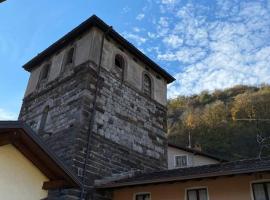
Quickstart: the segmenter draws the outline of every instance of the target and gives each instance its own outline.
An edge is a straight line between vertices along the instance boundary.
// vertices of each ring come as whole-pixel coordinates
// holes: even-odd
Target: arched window
[[[151,97],[152,91],[152,86],[151,77],[150,79],[149,75],[145,74],[143,76],[143,93]]]
[[[73,61],[74,55],[74,47],[73,47],[69,49],[66,55],[65,65],[72,64],[74,60]]]
[[[120,79],[123,80],[124,72],[125,65],[125,61],[123,57],[121,55],[117,54],[115,57],[113,71],[114,75]]]
[[[52,65],[49,64],[47,64],[43,66],[40,76],[40,80],[43,81],[41,80],[46,80],[47,79],[49,75],[50,67]]]
[[[39,132],[42,131],[44,131],[45,126],[47,121],[49,109],[49,106],[46,106],[43,111],[42,116],[40,122],[39,128]]]

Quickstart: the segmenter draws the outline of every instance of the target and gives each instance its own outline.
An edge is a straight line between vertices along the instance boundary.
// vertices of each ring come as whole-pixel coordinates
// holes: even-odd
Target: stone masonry
[[[144,94],[126,80],[121,80],[114,76],[105,64],[106,62],[102,63],[100,75],[97,71],[98,60],[92,59],[91,56],[83,62],[78,64],[75,63],[66,70],[58,75],[55,79],[35,88],[31,93],[26,95],[23,101],[19,119],[30,125],[65,164],[71,168],[82,180],[83,173],[86,177],[86,190],[89,191],[93,190],[94,180],[100,179],[125,172],[136,170],[149,171],[165,169],[167,164],[167,141],[165,137],[166,129],[166,107]],[[75,189],[67,189],[59,191],[49,191],[49,195],[48,199],[52,200],[57,199],[63,199],[72,200],[79,199],[80,191]],[[89,124],[94,108],[97,112],[94,120],[93,129],[90,136],[90,145],[89,158],[86,165],[86,171],[83,172],[87,149],[87,137],[89,133]],[[45,106],[49,106],[49,111],[44,130],[38,131]],[[100,82],[97,95],[97,103],[95,109],[93,106],[93,101],[95,93],[95,86],[98,78]],[[96,45],[96,51],[101,48],[100,39],[102,34],[99,33],[98,39],[91,44]],[[80,55],[79,47],[77,49],[75,59]],[[104,48],[104,57],[110,49]],[[93,197],[90,191],[89,198]]]

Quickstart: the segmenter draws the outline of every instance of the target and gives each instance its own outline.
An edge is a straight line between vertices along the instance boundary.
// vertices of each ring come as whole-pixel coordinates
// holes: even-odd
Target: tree
[[[232,107],[231,112],[233,120],[246,118],[247,119],[260,119],[269,118],[270,116],[270,90],[266,89],[263,89],[253,93],[247,92],[249,93],[244,93],[236,96],[235,100]]]
[[[224,103],[222,101],[218,100],[214,102],[214,103],[206,105],[203,111],[202,118],[202,122],[207,126],[211,128],[213,128],[225,123],[227,121],[226,117],[227,117],[226,107]]]
[[[185,96],[180,96],[177,98],[169,101],[168,108],[168,127],[169,131],[168,138],[171,141],[184,146],[188,145],[188,133],[192,134],[192,140],[193,144],[197,143],[201,145],[204,151],[232,160],[237,159],[254,157],[258,156],[260,149],[256,137],[258,132],[258,128],[255,123],[248,120],[241,121],[235,119],[240,119],[244,118],[251,119],[255,119],[270,118],[270,85],[262,85],[261,87],[241,86],[242,85],[223,90],[217,90],[212,93],[204,92],[187,97]],[[270,136],[270,122],[264,123],[259,121],[259,128],[264,139]],[[270,149],[263,149],[263,156],[270,155]]]

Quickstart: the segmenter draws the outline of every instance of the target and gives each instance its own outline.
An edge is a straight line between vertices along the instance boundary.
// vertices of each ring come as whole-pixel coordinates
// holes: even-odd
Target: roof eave
[[[200,175],[201,176],[192,175],[184,177],[182,176],[178,177],[162,178],[154,180],[147,180],[139,181],[118,183],[114,183],[97,186],[95,187],[98,189],[111,189],[127,187],[139,186],[143,185],[158,184],[175,182],[179,182],[193,180],[203,179],[220,177],[225,176],[232,176],[248,174],[259,173],[264,172],[268,172],[269,170],[269,168],[264,168],[266,169],[251,170],[247,170],[231,172],[217,173],[208,173]]]
[[[54,165],[65,174],[64,179],[61,179],[62,183],[61,183],[63,188],[67,188],[74,187],[78,188],[81,187],[81,183],[79,179],[56,157],[43,143],[33,132],[32,129],[22,122],[20,121],[0,121],[0,130],[4,131],[9,129],[19,133],[24,134],[31,140],[34,142],[31,144],[37,145],[43,153],[43,155],[48,156],[46,157],[51,160],[49,161],[56,164]],[[50,185],[50,187],[59,186],[60,183],[56,184],[55,185],[55,181],[60,181],[58,180],[51,180],[47,182],[46,181],[45,185]],[[21,144],[26,145],[18,140],[15,145],[18,149],[18,144]],[[9,137],[9,141],[8,144],[12,144],[14,145],[12,140]],[[27,151],[27,154],[30,155],[31,151]],[[21,140],[21,135],[20,138]],[[21,152],[24,153],[26,152]]]

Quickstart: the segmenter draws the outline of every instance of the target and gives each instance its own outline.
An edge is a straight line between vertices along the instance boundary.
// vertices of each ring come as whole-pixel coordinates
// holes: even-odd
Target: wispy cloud
[[[123,7],[122,12],[123,13],[127,13],[132,9],[128,6],[124,6],[126,7]]]
[[[139,33],[141,30],[139,27],[133,27],[133,31]]]
[[[0,120],[16,120],[17,116],[16,114],[8,111],[4,109],[0,108]]]
[[[173,97],[181,94],[190,94],[197,93],[203,90],[213,90],[219,88],[225,88],[237,84],[243,84],[254,85],[267,82],[270,83],[270,41],[269,37],[270,31],[270,11],[266,1],[251,1],[219,0],[215,0],[216,8],[204,5],[194,0],[180,6],[178,1],[163,0],[160,4],[174,4],[178,9],[174,14],[171,9],[162,7],[161,13],[164,13],[165,8],[165,14],[157,19],[158,23],[156,31],[153,35],[158,35],[158,40],[163,40],[163,45],[159,44],[159,51],[156,57],[162,61],[166,61],[170,67],[170,62],[177,62],[180,67],[175,70],[176,81],[169,86],[169,97]],[[157,39],[148,37],[151,39]]]
[[[122,34],[126,37],[124,38],[130,39],[130,40],[135,42],[136,44],[140,46],[141,45],[147,41],[147,39],[143,37],[138,35],[139,34],[129,33],[126,32]]]
[[[203,90],[210,90],[221,89],[238,84],[257,85],[263,83],[270,83],[270,0],[260,0],[256,1],[248,0],[223,0],[203,1],[191,0],[187,1],[179,0],[147,0],[139,15],[137,15],[136,26],[129,29],[124,36],[128,38],[146,52],[174,75],[177,80],[168,87],[168,96],[173,97],[180,95],[188,95],[201,92]],[[138,25],[142,18],[144,18],[142,26]],[[143,14],[147,12],[147,18]]]
[[[169,35],[165,37],[164,37],[163,41],[166,45],[170,47],[175,48],[182,46],[183,42],[183,39],[177,35],[171,34],[173,35]]]
[[[161,3],[164,4],[174,4],[179,1],[177,0],[161,0]]]
[[[139,21],[143,19],[144,19],[145,15],[146,14],[141,13],[137,15],[136,20],[140,20]]]

